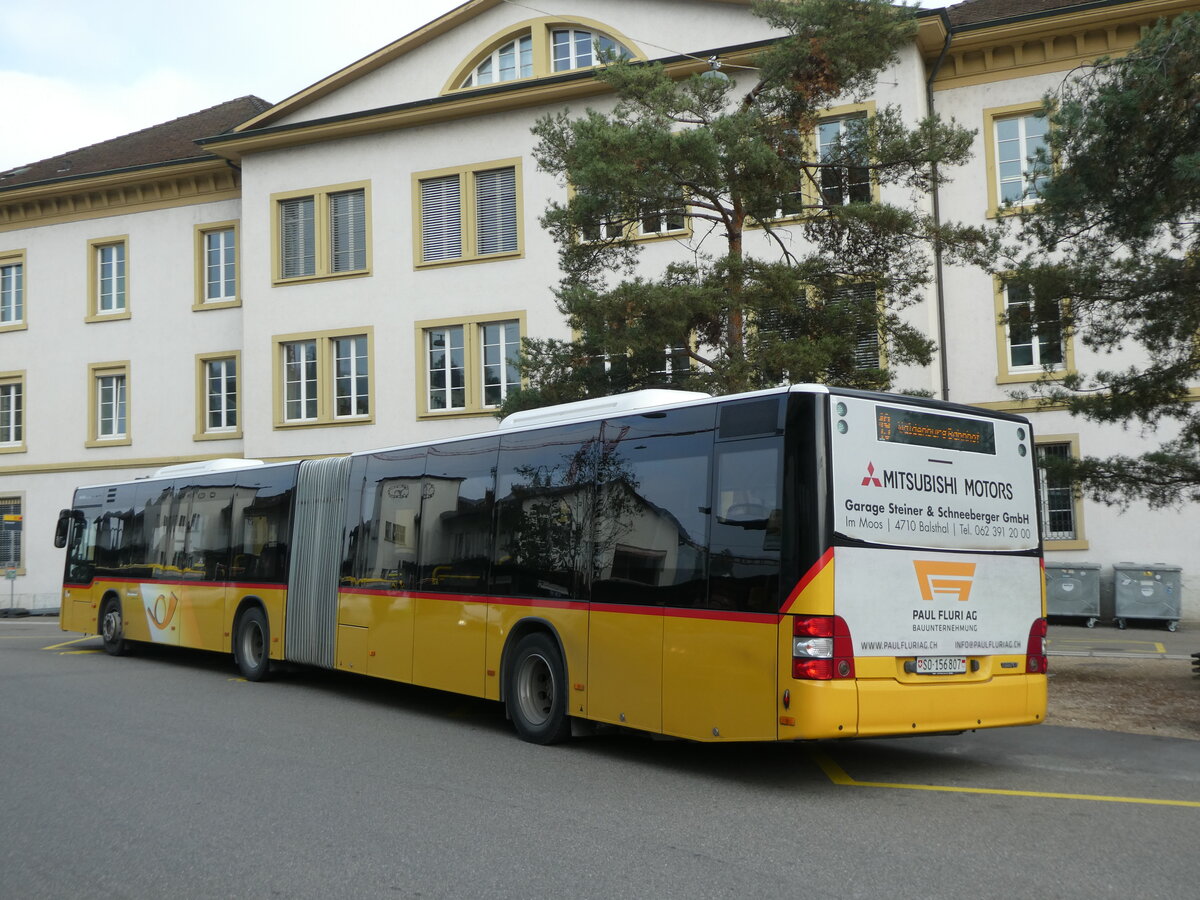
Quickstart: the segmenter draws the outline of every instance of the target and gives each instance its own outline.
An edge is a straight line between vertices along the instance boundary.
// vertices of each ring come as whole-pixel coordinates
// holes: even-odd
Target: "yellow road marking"
[[[932,785],[859,781],[854,779],[825,754],[810,750],[810,756],[831,780],[835,784],[842,786],[976,794],[1052,799],[1080,800],[1102,802],[1195,808],[1200,808],[1200,801],[1166,800],[1162,799],[1031,791]]]
[[[89,635],[87,636],[75,639],[57,644],[42,648],[44,650],[55,650],[85,641],[94,639],[98,635]]]
[[[1165,645],[1160,642],[1116,639],[1101,641],[1096,640],[1074,639],[1046,639],[1047,647],[1062,645],[1079,645],[1089,648],[1095,648],[1099,645],[1121,644],[1138,645],[1148,645],[1155,649],[1149,650],[1130,650],[1125,652],[1152,653],[1167,653]]]
[[[64,651],[60,651],[58,655],[80,655],[101,653],[103,651],[99,649],[83,649],[85,650]]]

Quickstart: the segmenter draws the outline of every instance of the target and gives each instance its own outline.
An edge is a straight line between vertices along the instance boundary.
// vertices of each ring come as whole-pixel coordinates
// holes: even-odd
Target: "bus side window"
[[[354,544],[353,553],[357,561],[356,575],[359,586],[369,589],[408,590],[415,588],[418,578],[418,562],[420,513],[426,452],[423,448],[375,454],[367,458],[359,510],[350,514],[355,524],[349,538]]]
[[[231,515],[231,580],[277,584],[286,582],[288,572],[290,524],[297,466],[289,465],[239,473],[234,493]]]
[[[429,590],[460,594],[487,594],[489,589],[488,578],[491,552],[496,463],[499,450],[499,436],[454,442],[429,449],[422,489],[421,529],[420,546],[422,587]]]
[[[741,611],[776,612],[779,605],[780,552],[782,545],[782,438],[765,438],[721,443],[717,447],[713,517],[710,546],[711,558],[710,606]]]
[[[709,490],[715,419],[714,406],[703,406],[605,420],[598,459],[593,602],[700,608],[707,605]]]
[[[586,599],[592,560],[592,523],[596,457],[600,434],[598,422],[504,435],[498,464],[496,534],[492,571],[493,593],[563,599]]]

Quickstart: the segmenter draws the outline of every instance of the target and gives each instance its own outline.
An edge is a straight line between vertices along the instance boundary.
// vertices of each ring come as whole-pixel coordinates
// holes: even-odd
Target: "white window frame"
[[[1029,288],[1025,285],[1024,289],[1031,294],[1027,300],[1012,300],[1010,289],[1016,285],[1012,282],[1005,281],[1002,288],[1003,294],[1004,325],[1007,371],[1011,373],[1032,372],[1041,372],[1046,370],[1045,357],[1049,342],[1041,339],[1039,335],[1038,323],[1034,315],[1034,299]],[[1016,307],[1022,307],[1029,310],[1029,343],[1013,344],[1011,314]],[[1048,367],[1052,372],[1066,369],[1067,359],[1067,337],[1060,323],[1059,330],[1058,350],[1059,360]],[[1015,347],[1030,347],[1031,363],[1015,363],[1014,358]]]
[[[238,360],[235,355],[211,358],[204,361],[205,381],[205,432],[210,434],[235,432],[239,430],[238,409]]]
[[[16,569],[18,575],[26,575],[24,555],[25,522],[23,521],[25,513],[25,497],[23,493],[0,493],[0,515],[15,515],[22,516],[21,527],[12,531],[5,529],[0,531],[0,548],[9,551],[4,557],[0,557],[0,570],[11,567]]]
[[[460,87],[465,88],[479,87],[532,77],[534,72],[533,51],[533,38],[531,33],[527,32],[522,35],[516,35],[493,50],[477,64],[463,81]],[[512,60],[512,65],[505,66],[506,58]]]
[[[1001,207],[1018,207],[1040,203],[1040,189],[1050,178],[1049,170],[1038,165],[1037,153],[1040,148],[1048,151],[1047,137],[1049,130],[1046,116],[1033,112],[995,117],[992,122],[995,159],[995,189],[998,202]],[[1000,129],[1011,123],[1016,123],[1017,133],[1015,138],[1001,137]],[[1034,120],[1040,120],[1043,131],[1039,134],[1030,135],[1030,123]],[[1005,164],[1016,163],[1020,171],[1005,176]],[[1005,192],[1014,186],[1019,187],[1020,194],[1006,199]],[[1005,159],[1005,151],[1013,149],[1014,145],[1018,153],[1016,159]]]
[[[550,68],[553,73],[559,73],[595,66],[600,61],[599,57],[613,51],[618,58],[632,58],[631,52],[619,41],[603,33],[587,28],[557,27],[550,29]],[[560,43],[558,39],[561,34],[566,36],[566,43]],[[559,53],[560,48],[565,48],[566,53]],[[582,53],[580,48],[586,48]]]
[[[474,416],[492,414],[519,384],[519,376],[514,381],[508,364],[512,353],[519,352],[522,338],[526,333],[524,310],[475,317],[424,321],[415,323],[418,366],[417,377],[417,406],[419,418],[435,418],[451,416]],[[488,341],[488,330],[497,327],[502,329],[498,340]],[[486,380],[499,366],[502,373],[499,380],[489,385]],[[435,347],[432,340],[440,335],[446,343],[443,347]]]
[[[831,203],[826,194],[834,188],[825,186],[824,181],[825,175],[834,169],[821,168],[818,172],[818,197],[821,206],[845,205],[855,202],[873,202],[873,187],[870,168],[866,166],[858,167],[849,165],[836,168],[843,174],[843,180],[839,188],[841,196],[837,203]],[[836,147],[848,122],[858,120],[866,121],[868,117],[867,112],[857,112],[848,114],[826,117],[818,121],[814,138],[819,161],[824,162],[831,148]],[[860,180],[851,182],[849,173],[861,167],[867,176],[865,181]],[[828,130],[836,126],[836,133],[826,138]],[[865,192],[865,197],[853,198],[857,188],[860,194]]]
[[[0,452],[19,452],[25,449],[25,371],[14,371],[12,372],[0,372]]]
[[[236,230],[233,226],[209,230],[203,233],[202,238],[204,246],[204,303],[212,303],[229,301],[237,299],[237,261]]]
[[[128,235],[88,240],[88,307],[85,322],[99,322],[126,319],[130,317],[130,252]]]
[[[0,253],[0,331],[25,329],[25,261],[23,252],[17,253]]]
[[[276,379],[274,408],[276,428],[371,424],[374,420],[373,326],[305,334],[278,335],[273,338]],[[288,357],[298,350],[301,355],[293,360]],[[344,400],[350,411],[342,412]]]
[[[91,448],[108,447],[131,444],[132,440],[131,419],[132,411],[131,366],[128,360],[88,364],[88,434],[85,446]]]

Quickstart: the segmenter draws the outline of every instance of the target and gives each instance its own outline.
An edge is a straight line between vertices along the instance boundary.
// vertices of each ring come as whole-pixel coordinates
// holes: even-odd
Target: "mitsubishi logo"
[[[869,486],[882,487],[882,484],[880,480],[875,474],[875,469],[872,463],[869,462],[867,468],[867,475],[862,479],[861,486]]]

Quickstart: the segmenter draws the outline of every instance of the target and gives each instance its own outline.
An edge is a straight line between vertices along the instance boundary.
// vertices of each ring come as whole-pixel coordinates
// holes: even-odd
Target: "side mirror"
[[[60,549],[66,546],[69,531],[72,520],[72,510],[65,509],[60,511],[55,531],[54,540],[54,546]]]

